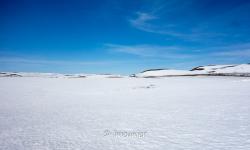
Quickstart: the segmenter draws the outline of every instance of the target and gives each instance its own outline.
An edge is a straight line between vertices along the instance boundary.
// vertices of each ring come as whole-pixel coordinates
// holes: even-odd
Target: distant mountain
[[[241,64],[239,65],[217,65],[199,66],[194,68],[190,70],[179,70],[159,69],[154,69],[146,70],[140,73],[133,75],[136,77],[150,78],[157,77],[161,77],[180,76],[239,76],[250,77],[250,64]]]

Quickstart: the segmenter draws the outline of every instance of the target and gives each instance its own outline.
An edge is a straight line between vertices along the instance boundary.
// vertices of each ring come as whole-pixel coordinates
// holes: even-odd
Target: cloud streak
[[[159,34],[168,35],[179,37],[183,37],[186,35],[172,31],[170,31],[162,29],[158,26],[151,22],[161,19],[160,18],[152,14],[144,12],[137,12],[135,18],[131,19],[128,20],[131,25],[136,28],[143,31],[153,33]],[[172,27],[175,25],[171,24],[167,24],[169,25],[165,25],[165,27]]]
[[[159,34],[169,36],[173,38],[177,38],[183,40],[194,41],[198,41],[211,40],[213,43],[216,42],[215,38],[218,40],[225,41],[228,39],[233,39],[247,36],[246,32],[249,32],[249,19],[247,19],[249,15],[249,11],[250,3],[244,2],[241,3],[236,1],[227,3],[219,2],[217,7],[208,2],[192,0],[188,1],[170,0],[168,1],[147,2],[147,8],[142,9],[137,12],[134,12],[135,16],[128,19],[130,25],[139,30],[151,33]],[[239,19],[235,19],[235,14],[237,14]],[[204,9],[208,7],[208,10]]]
[[[219,52],[215,52],[213,53],[211,54],[215,56],[228,57],[250,57],[250,43],[244,43],[246,44],[241,44],[226,46],[223,47],[211,48],[215,51],[215,50]]]
[[[73,66],[78,65],[82,66],[93,65],[106,65],[110,64],[117,63],[116,61],[70,61],[52,60],[41,60],[25,58],[17,57],[1,57],[0,60],[0,64],[24,64],[41,65],[71,65]]]
[[[194,55],[186,54],[184,53],[185,49],[181,47],[173,46],[166,46],[148,45],[125,45],[109,44],[105,44],[107,50],[113,52],[124,53],[134,55],[141,57],[152,58],[167,58],[171,59],[184,58],[190,58]]]
[[[170,59],[192,59],[213,58],[227,58],[227,59],[235,57],[250,58],[250,43],[245,43],[247,44],[240,44],[225,46],[212,47],[204,49],[176,46],[169,46],[149,45],[145,44],[135,45],[129,45],[109,44],[105,44],[106,50],[117,53],[124,53],[137,56],[140,57],[149,58]]]
[[[138,16],[134,19],[129,20],[130,23],[136,27],[145,27],[149,25],[151,25],[147,23],[153,20],[157,19],[157,17],[153,15],[146,13],[138,12],[135,14]]]
[[[228,51],[215,53],[216,56],[222,56],[237,57],[250,57],[250,49],[245,49],[247,50],[242,50],[232,51]]]

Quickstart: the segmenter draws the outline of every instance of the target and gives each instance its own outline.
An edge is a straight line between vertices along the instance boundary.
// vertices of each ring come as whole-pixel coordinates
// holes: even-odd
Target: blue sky
[[[78,73],[82,72],[91,73],[113,73],[128,74],[137,72],[151,68],[165,68],[188,69],[198,65],[217,64],[227,64],[250,63],[250,0],[128,0],[0,0],[0,71],[56,72],[65,73]]]

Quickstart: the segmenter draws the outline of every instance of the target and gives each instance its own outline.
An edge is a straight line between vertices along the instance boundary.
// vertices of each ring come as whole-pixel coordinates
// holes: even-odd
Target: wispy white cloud
[[[185,36],[184,34],[178,33],[176,32],[163,29],[159,26],[158,26],[151,22],[159,20],[160,18],[155,15],[151,14],[152,13],[141,12],[137,12],[135,18],[131,19],[128,20],[131,25],[136,28],[140,30],[153,33],[169,35],[180,37],[178,36]],[[168,27],[172,27],[176,25],[171,24],[165,24],[164,28]]]
[[[138,12],[136,14],[136,18],[132,19],[129,20],[129,21],[131,24],[132,25],[137,28],[143,30],[147,31],[151,31],[151,29],[152,27],[153,29],[152,24],[148,23],[151,21],[157,19],[157,17],[153,15],[148,13]]]
[[[243,44],[239,44],[226,46],[222,47],[213,48],[211,49],[218,51],[211,54],[215,56],[228,57],[250,57],[250,43],[247,43]]]
[[[229,51],[219,52],[215,53],[215,55],[220,56],[224,56],[239,57],[250,57],[250,49],[245,49],[247,50],[241,50]]]
[[[125,53],[134,55],[142,57],[161,58],[189,58],[193,56],[193,55],[184,53],[186,49],[181,47],[173,46],[166,46],[148,45],[125,45],[109,44],[105,44],[107,50],[114,52]]]
[[[166,35],[178,38],[183,40],[194,41],[198,41],[205,38],[208,39],[212,39],[215,37],[223,37],[227,36],[227,34],[218,32],[209,32],[202,30],[200,25],[193,25],[196,27],[186,27],[185,32],[181,30],[185,25],[181,24],[183,23],[175,24],[164,21],[161,20],[161,16],[157,16],[154,12],[154,14],[149,12],[136,12],[136,17],[128,20],[131,26],[132,26],[139,30],[151,33]]]
[[[250,43],[246,43],[244,44],[238,44],[226,46],[220,46],[207,48],[203,49],[186,47],[176,46],[169,46],[149,45],[145,44],[137,45],[127,45],[109,44],[105,44],[107,50],[114,52],[121,53],[125,53],[141,57],[149,58],[176,59],[202,59],[209,58],[207,59],[216,58],[220,58],[230,59],[234,57],[250,58]]]
[[[227,42],[227,39],[233,39],[237,40],[238,37],[248,38],[248,34],[249,30],[248,25],[250,23],[245,21],[249,15],[248,11],[249,7],[249,3],[245,2],[247,5],[238,4],[237,2],[233,2],[237,5],[233,6],[230,6],[234,3],[229,3],[228,7],[233,9],[218,10],[218,13],[203,13],[209,10],[200,11],[208,4],[201,1],[191,0],[187,1],[177,0],[158,0],[156,1],[148,1],[145,3],[146,7],[144,7],[136,12],[133,12],[134,16],[129,18],[128,21],[130,25],[141,31],[169,36],[171,36],[166,38],[170,38],[173,37],[182,40],[193,41],[197,41],[201,42],[205,40],[207,44],[208,40],[212,43]],[[239,19],[235,19],[234,15],[239,15]],[[221,5],[223,3],[218,3]]]
[[[18,57],[0,57],[0,64],[24,64],[41,65],[77,65],[81,66],[94,65],[105,65],[109,64],[116,63],[116,61],[71,61],[53,60],[44,60],[40,59],[40,60],[28,58]]]

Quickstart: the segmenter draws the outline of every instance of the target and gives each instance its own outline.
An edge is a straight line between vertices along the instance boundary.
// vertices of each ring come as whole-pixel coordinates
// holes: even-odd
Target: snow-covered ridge
[[[250,77],[250,64],[241,64],[239,65],[214,65],[202,66],[196,67],[190,70],[178,70],[160,69],[155,69],[147,70],[137,74],[135,74],[135,77],[142,77],[146,78],[155,77],[160,77],[179,76],[199,76],[203,75],[212,76],[241,76]]]
[[[106,74],[67,74],[51,73],[38,73],[22,72],[0,72],[0,77],[34,77],[51,78],[87,78],[85,77],[92,78],[121,78],[124,77],[120,75]]]
[[[162,69],[154,69],[146,70],[140,73],[132,75],[132,77],[152,78],[159,77],[183,76],[239,76],[250,77],[250,64],[242,64],[238,65],[217,65],[199,66],[194,68],[190,70],[182,70]],[[69,74],[49,73],[37,73],[17,72],[0,72],[0,77],[32,77],[53,78],[122,78],[126,76],[124,76],[112,74]]]

